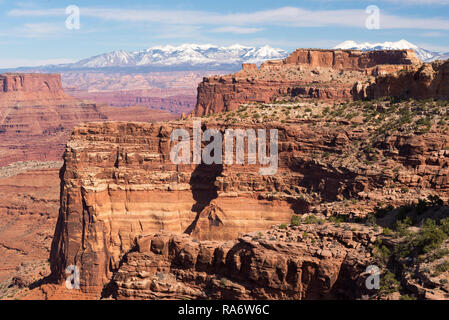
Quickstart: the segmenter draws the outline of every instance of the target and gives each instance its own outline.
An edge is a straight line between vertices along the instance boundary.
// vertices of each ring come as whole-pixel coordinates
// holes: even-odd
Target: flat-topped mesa
[[[315,49],[296,49],[290,56],[283,60],[285,64],[304,65],[308,65],[312,67],[325,67],[340,70],[362,70],[375,67],[381,65],[405,65],[420,64],[421,62],[414,52],[413,50],[388,50],[363,52],[359,50],[329,50],[323,49],[319,50]]]
[[[424,64],[420,67],[391,74],[381,75],[376,78],[375,82],[366,84],[357,84],[354,88],[354,96],[358,99],[375,99],[387,96],[392,97],[396,97],[402,99],[407,99],[411,98],[418,99],[449,99],[449,60],[445,61],[437,61],[428,64]]]
[[[22,73],[8,73],[0,75],[0,106],[4,106],[13,104],[18,105],[30,105],[34,104],[43,105],[61,103],[69,101],[74,101],[76,100],[65,93],[62,88],[61,76],[58,74],[44,74]]]
[[[60,160],[67,141],[74,126],[83,122],[113,120],[147,121],[162,120],[173,118],[171,114],[160,111],[152,111],[144,106],[122,108],[82,101],[72,97],[63,91],[61,83],[61,76],[57,74],[29,74],[9,73],[0,75],[0,166],[19,161],[35,160],[39,161]]]
[[[423,64],[412,50],[391,50],[364,52],[357,50],[298,49],[285,59],[264,62],[258,70],[255,64],[244,64],[242,70],[232,75],[204,78],[198,89],[198,95],[197,104],[194,112],[195,116],[209,115],[215,113],[235,110],[242,104],[254,102],[268,103],[278,98],[289,97],[326,99],[340,101],[354,99],[353,87],[357,83],[368,83],[374,80],[377,75],[394,73],[403,69],[412,69]]]

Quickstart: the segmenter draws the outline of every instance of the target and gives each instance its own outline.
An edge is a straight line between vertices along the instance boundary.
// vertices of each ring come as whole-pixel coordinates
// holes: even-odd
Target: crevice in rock
[[[216,178],[222,174],[223,170],[223,164],[217,164],[207,165],[203,163],[196,167],[192,174],[189,182],[192,191],[193,197],[196,202],[192,207],[192,211],[197,213],[195,220],[192,223],[184,232],[190,235],[194,229],[202,211],[210,204],[212,200],[216,199],[218,196],[218,189],[215,184]]]

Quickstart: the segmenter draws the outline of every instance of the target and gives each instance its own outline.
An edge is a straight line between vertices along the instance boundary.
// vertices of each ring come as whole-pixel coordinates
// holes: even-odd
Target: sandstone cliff
[[[240,300],[255,299],[332,299],[339,298],[354,299],[359,298],[369,290],[363,290],[363,283],[367,276],[365,272],[367,266],[373,263],[370,246],[377,238],[375,233],[369,228],[363,226],[357,231],[352,231],[330,225],[301,225],[283,229],[275,228],[259,233],[246,234],[233,241],[221,242],[204,241],[196,242],[186,235],[176,235],[164,233],[138,238],[138,250],[127,254],[120,268],[114,277],[111,293],[118,299],[234,299]]]
[[[242,104],[254,102],[268,103],[276,99],[291,98],[313,98],[337,101],[354,99],[353,89],[355,83],[368,83],[374,80],[377,75],[392,73],[404,69],[408,69],[422,64],[412,50],[383,51],[363,52],[355,50],[333,50],[299,49],[283,60],[265,62],[259,69],[254,65],[244,65],[243,70],[233,75],[204,78],[203,82],[199,84],[197,104],[194,112],[195,116],[208,115],[218,112],[231,111],[235,110]]]
[[[353,216],[364,216],[383,200],[399,206],[430,194],[437,194],[447,201],[449,191],[448,152],[449,139],[438,123],[440,118],[431,121],[432,129],[420,134],[407,133],[422,129],[412,127],[393,112],[400,107],[385,102],[369,107],[359,104],[336,106],[335,115],[318,116],[327,105],[314,106],[316,111],[310,111],[308,103],[294,110],[292,106],[257,106],[237,114],[238,123],[230,118],[225,120],[214,117],[204,120],[202,129],[215,128],[222,131],[226,128],[274,128],[279,130],[279,169],[274,176],[259,176],[259,165],[174,165],[168,157],[174,143],[169,140],[173,129],[182,128],[192,131],[192,121],[183,121],[153,124],[133,123],[91,123],[76,128],[67,146],[61,184],[61,209],[52,249],[51,258],[53,274],[60,279],[64,279],[66,265],[77,265],[82,271],[81,285],[84,291],[99,293],[117,271],[125,254],[134,247],[139,236],[166,230],[178,233],[189,233],[195,240],[233,240],[239,233],[260,231],[277,224],[289,222],[293,214],[308,214],[312,212],[323,215],[347,214]],[[285,113],[285,119],[264,122],[258,117],[243,121],[245,114],[265,114],[271,119],[282,108]],[[438,105],[428,109],[429,115],[434,113]],[[403,107],[421,110],[420,105]],[[387,125],[393,127],[386,133]],[[357,118],[353,112],[361,112]]]
[[[61,104],[75,101],[76,100],[63,92],[61,81],[61,76],[58,74],[30,74],[9,73],[0,75],[0,106],[7,106],[12,105],[16,106],[25,105],[29,106],[34,104],[37,105],[48,105]]]
[[[439,61],[414,67],[414,68],[387,75],[378,76],[374,83],[363,85],[356,85],[354,89],[354,94],[357,99],[374,99],[387,96],[390,97],[396,97],[402,99],[408,99],[412,98],[419,99],[449,99],[449,60],[445,61]]]
[[[152,111],[145,107],[132,107],[128,108],[110,107],[82,101],[69,96],[62,89],[60,76],[56,74],[5,74],[0,76],[0,166],[19,161],[36,160],[41,161],[60,160],[71,131],[74,126],[83,122],[107,120],[144,121],[173,119],[173,116],[165,112]]]

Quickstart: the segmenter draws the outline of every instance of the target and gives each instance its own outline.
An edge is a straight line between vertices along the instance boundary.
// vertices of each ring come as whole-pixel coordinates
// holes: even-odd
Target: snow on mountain
[[[267,60],[278,59],[282,59],[288,56],[288,52],[281,49],[276,49],[269,46],[259,47],[249,47],[236,44],[228,47],[220,47],[209,44],[202,45],[192,44],[186,44],[179,46],[157,46],[145,50],[134,52],[130,52],[122,50],[103,54],[85,59],[75,63],[64,66],[72,69],[79,68],[97,68],[108,67],[151,66],[166,67],[175,66],[189,66],[212,65],[216,66],[225,65],[237,65],[243,63],[253,63],[260,64]]]
[[[111,53],[107,54],[100,55],[79,61],[74,65],[81,65],[87,68],[103,67],[110,66],[127,66],[135,64],[135,59],[134,55],[124,50],[119,51],[115,51]]]
[[[402,40],[395,42],[373,43],[365,42],[358,43],[354,41],[348,40],[337,45],[334,49],[346,49],[367,51],[376,50],[394,50],[413,49],[417,55],[422,61],[427,62],[433,61],[439,59],[447,59],[449,53],[440,53],[427,50],[419,47],[405,40]]]

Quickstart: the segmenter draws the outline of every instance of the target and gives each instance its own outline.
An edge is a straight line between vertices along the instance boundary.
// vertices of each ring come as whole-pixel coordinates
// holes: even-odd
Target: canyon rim
[[[0,1],[0,46],[0,288],[0,300],[108,300],[120,309],[121,300],[145,300],[145,307],[154,314],[161,309],[167,317],[230,318],[234,316],[280,317],[277,307],[290,306],[296,312],[310,300],[319,300],[315,306],[325,309],[329,300],[347,303],[364,300],[379,306],[389,300],[415,300],[408,306],[417,306],[424,300],[449,300],[449,44],[447,34],[449,20],[440,16],[449,5],[446,1],[384,1],[365,7],[356,1],[306,2],[216,2],[198,1],[189,3],[133,0],[120,4],[80,0],[66,8],[54,2],[19,4]]]

